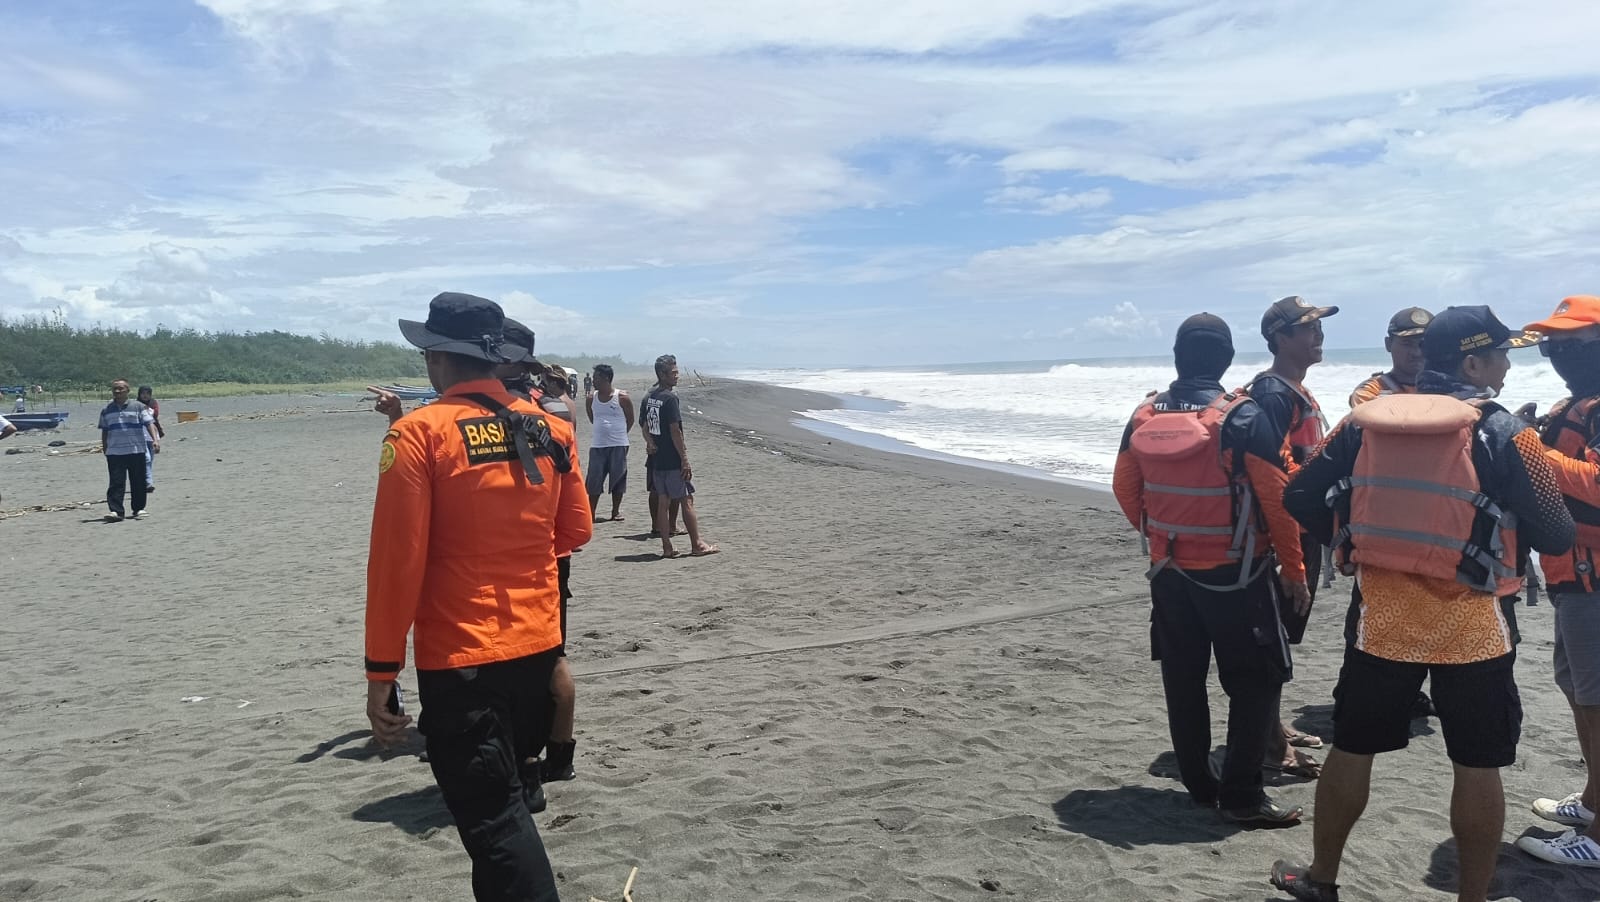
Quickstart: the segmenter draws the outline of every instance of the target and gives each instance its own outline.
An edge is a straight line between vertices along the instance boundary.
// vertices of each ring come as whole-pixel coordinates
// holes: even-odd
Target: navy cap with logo
[[[504,315],[501,307],[491,300],[463,293],[445,292],[433,297],[426,322],[399,319],[399,327],[407,341],[421,349],[473,357],[496,363],[508,362],[500,349],[504,336]]]
[[[1485,305],[1450,307],[1434,316],[1423,332],[1423,351],[1431,369],[1434,363],[1455,361],[1465,355],[1489,350],[1522,348],[1537,345],[1539,333],[1510,329]]]
[[[1339,310],[1338,306],[1319,307],[1298,296],[1290,296],[1278,300],[1268,308],[1261,321],[1261,335],[1270,341],[1277,332],[1337,314]]]
[[[534,352],[535,346],[535,333],[517,320],[507,317],[504,322],[504,334],[505,342],[502,346],[502,352],[510,363],[530,363],[537,362]]]
[[[1394,314],[1389,323],[1387,330],[1387,336],[1391,338],[1420,336],[1433,318],[1433,314],[1428,310],[1418,307],[1408,307]]]

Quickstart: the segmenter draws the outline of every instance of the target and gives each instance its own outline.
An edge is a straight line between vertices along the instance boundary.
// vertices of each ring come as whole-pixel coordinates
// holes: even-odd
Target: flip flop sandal
[[[1310,755],[1298,749],[1295,753],[1295,762],[1291,765],[1287,765],[1281,762],[1264,762],[1263,769],[1309,780],[1319,779],[1322,765]]]
[[[1285,733],[1286,740],[1289,745],[1297,748],[1314,749],[1324,748],[1324,740],[1320,737],[1297,731],[1290,730]]]

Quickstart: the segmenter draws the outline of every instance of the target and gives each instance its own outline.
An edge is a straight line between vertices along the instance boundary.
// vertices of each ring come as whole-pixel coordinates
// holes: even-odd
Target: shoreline
[[[767,436],[776,449],[838,465],[920,475],[929,478],[1015,490],[1063,501],[1101,507],[1111,500],[1111,511],[1117,511],[1108,485],[1059,477],[1033,468],[953,455],[924,449],[898,440],[806,418],[804,410],[843,409],[847,401],[835,395],[745,380],[716,377],[697,385],[680,385],[678,390],[691,410],[720,428]]]

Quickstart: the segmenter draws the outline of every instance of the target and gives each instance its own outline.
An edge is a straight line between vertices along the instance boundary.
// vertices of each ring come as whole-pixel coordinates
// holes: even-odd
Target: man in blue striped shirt
[[[152,450],[159,450],[160,444],[151,411],[140,402],[129,398],[130,387],[126,379],[112,382],[112,401],[101,411],[99,425],[102,433],[103,453],[107,460],[110,479],[107,495],[108,521],[122,521],[125,517],[124,497],[131,479],[133,517],[137,520],[144,512],[146,501],[146,481],[145,458],[147,441]]]

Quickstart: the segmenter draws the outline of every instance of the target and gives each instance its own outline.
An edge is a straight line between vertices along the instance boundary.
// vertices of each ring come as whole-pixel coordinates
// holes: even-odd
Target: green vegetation
[[[0,384],[41,384],[52,392],[99,391],[116,378],[157,387],[157,397],[188,397],[306,391],[358,391],[371,381],[427,384],[422,357],[410,345],[342,340],[328,336],[312,337],[277,331],[253,333],[174,331],[161,326],[149,333],[98,326],[87,328],[71,327],[59,316],[0,320]],[[640,369],[615,358],[552,354],[541,358],[585,372],[598,363],[610,363],[620,371]]]

